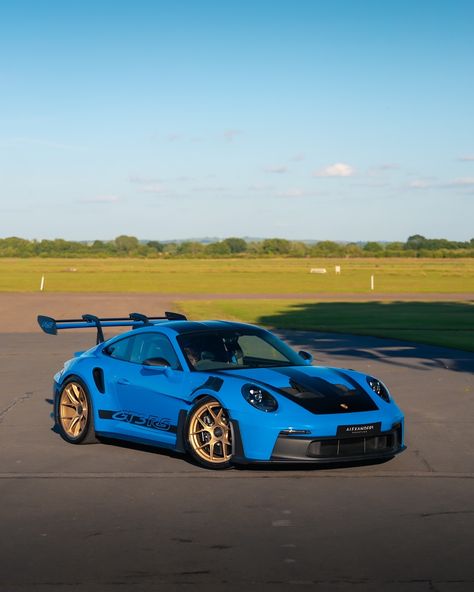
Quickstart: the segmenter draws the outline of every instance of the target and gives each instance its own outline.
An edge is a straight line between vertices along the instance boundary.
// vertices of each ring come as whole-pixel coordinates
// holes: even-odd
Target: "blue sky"
[[[402,0],[255,0],[93,1],[18,0],[0,3],[0,235],[32,238],[109,239],[123,233],[156,240],[210,236],[278,236],[292,239],[403,240],[413,233],[464,240],[474,237],[474,34],[474,3],[470,1]]]

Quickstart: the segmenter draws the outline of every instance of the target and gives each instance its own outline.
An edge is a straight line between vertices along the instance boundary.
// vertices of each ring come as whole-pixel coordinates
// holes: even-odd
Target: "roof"
[[[174,331],[179,334],[187,334],[201,332],[206,332],[210,330],[230,330],[244,329],[248,330],[250,328],[257,330],[261,330],[260,328],[253,325],[229,321],[211,320],[209,321],[171,321],[166,323],[166,327]]]

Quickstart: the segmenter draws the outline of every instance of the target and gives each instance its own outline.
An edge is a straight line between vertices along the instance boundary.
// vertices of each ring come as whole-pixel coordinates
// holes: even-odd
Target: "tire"
[[[63,384],[57,398],[57,402],[55,408],[55,418],[61,437],[70,444],[88,444],[97,442],[94,427],[93,412],[90,395],[87,388],[83,382],[76,377],[70,377]]]
[[[231,466],[232,450],[232,435],[229,415],[217,400],[211,397],[206,397],[199,400],[189,412],[185,428],[185,439],[188,452],[193,459],[201,466],[211,469],[226,469]]]

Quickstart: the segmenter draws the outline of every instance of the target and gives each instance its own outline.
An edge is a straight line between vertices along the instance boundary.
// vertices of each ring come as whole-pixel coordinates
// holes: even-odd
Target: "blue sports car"
[[[38,316],[39,325],[46,333],[53,334],[62,329],[95,328],[97,332],[97,345],[67,361],[54,378],[54,415],[59,432],[66,441],[75,444],[92,442],[98,437],[108,437],[162,447],[189,454],[200,466],[221,470],[234,464],[257,463],[321,463],[389,458],[404,450],[404,418],[385,385],[379,379],[352,370],[312,365],[312,356],[304,351],[296,352],[269,331],[252,325],[222,321],[191,322],[178,313],[165,313],[165,317],[150,317],[132,312],[127,318],[100,318],[86,314],[80,319],[58,320],[44,316]],[[130,331],[106,340],[102,330],[108,327],[132,327]]]

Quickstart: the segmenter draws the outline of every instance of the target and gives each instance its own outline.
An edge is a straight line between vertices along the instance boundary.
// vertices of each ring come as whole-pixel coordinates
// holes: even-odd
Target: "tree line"
[[[383,242],[369,241],[365,243],[341,243],[327,240],[311,243],[274,238],[257,241],[246,241],[242,238],[232,237],[206,244],[198,241],[163,242],[155,240],[141,241],[133,236],[121,235],[110,241],[97,240],[90,242],[67,241],[63,239],[45,240],[30,240],[14,237],[0,239],[0,257],[27,258],[31,257],[60,258],[88,257],[93,258],[119,257],[156,258],[215,258],[238,257],[335,257],[339,258],[376,257],[428,257],[435,258],[474,257],[474,239],[467,241],[452,241],[445,239],[432,239],[419,235],[410,236],[405,242]]]

